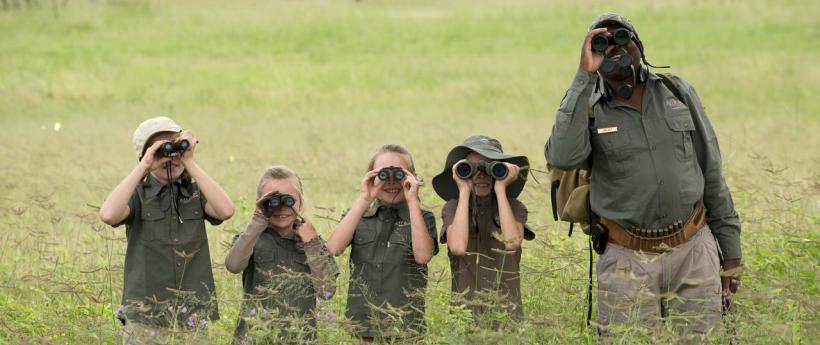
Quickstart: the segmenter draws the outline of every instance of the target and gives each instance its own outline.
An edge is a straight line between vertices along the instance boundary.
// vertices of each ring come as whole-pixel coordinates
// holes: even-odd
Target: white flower
[[[59,132],[62,126],[60,122],[55,122],[53,128],[53,129],[55,132]]]

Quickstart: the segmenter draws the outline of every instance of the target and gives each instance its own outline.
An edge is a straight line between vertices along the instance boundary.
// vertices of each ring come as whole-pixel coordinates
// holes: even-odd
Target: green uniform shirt
[[[590,201],[593,212],[626,228],[663,228],[677,221],[685,221],[698,201],[703,198],[707,210],[708,224],[717,238],[726,259],[741,258],[740,221],[722,173],[722,163],[717,138],[695,91],[687,82],[677,79],[685,102],[680,102],[655,74],[650,72],[643,96],[642,113],[623,102],[603,98],[600,92],[593,92],[599,78],[579,70],[556,115],[556,121],[546,147],[546,156],[551,166],[567,170],[591,165]]]
[[[412,252],[411,229],[409,211],[405,203],[397,208],[384,206],[377,200],[364,214],[354,233],[350,257],[351,275],[349,286],[346,316],[361,327],[356,334],[361,337],[377,337],[382,336],[399,337],[423,333],[427,330],[424,322],[425,294],[427,283],[427,265],[416,263]],[[434,256],[437,252],[435,216],[430,211],[422,210],[423,217],[434,246]]]
[[[243,337],[248,326],[245,317],[257,318],[260,323],[266,323],[273,319],[274,324],[267,324],[267,327],[277,326],[283,331],[274,342],[288,342],[311,338],[314,334],[310,326],[315,326],[314,310],[316,306],[316,300],[322,292],[317,291],[312,280],[334,281],[339,272],[334,259],[330,254],[323,240],[318,236],[306,244],[295,233],[288,237],[283,237],[273,229],[268,228],[258,238],[253,248],[253,253],[243,274],[243,288],[245,295],[243,302],[242,311],[236,334],[237,341]],[[290,333],[283,330],[295,327],[302,330]],[[321,260],[325,262],[316,264],[312,260]]]
[[[124,269],[124,289],[122,303],[128,319],[148,324],[167,325],[174,316],[183,321],[195,314],[200,318],[219,319],[207,236],[204,223],[206,219],[214,226],[222,222],[207,215],[204,211],[206,200],[195,183],[162,185],[150,174],[146,184],[137,187],[129,202],[131,212],[123,222],[126,226],[127,246]],[[173,204],[171,198],[177,198]]]
[[[452,278],[451,291],[459,295],[455,303],[464,304],[476,315],[495,310],[500,307],[519,320],[523,318],[523,311],[520,288],[520,264],[522,252],[521,247],[514,251],[507,251],[504,243],[499,240],[501,233],[497,202],[491,197],[476,198],[475,213],[475,228],[469,230],[466,253],[462,256],[449,255]],[[442,208],[442,230],[441,243],[447,243],[446,230],[453,222],[458,204],[458,199],[450,199]],[[528,215],[525,205],[516,199],[509,199],[515,221],[526,226]]]

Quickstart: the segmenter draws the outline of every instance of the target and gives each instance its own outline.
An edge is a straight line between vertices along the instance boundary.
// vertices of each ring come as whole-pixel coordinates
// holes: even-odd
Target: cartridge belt
[[[608,241],[635,250],[659,253],[666,252],[686,242],[693,236],[706,224],[705,209],[702,199],[695,207],[686,222],[678,221],[666,227],[657,229],[651,229],[635,228],[625,229],[615,222],[602,217],[600,223],[606,227],[608,235]]]

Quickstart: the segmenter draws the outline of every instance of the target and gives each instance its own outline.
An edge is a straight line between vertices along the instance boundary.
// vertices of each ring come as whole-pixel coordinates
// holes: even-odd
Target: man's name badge
[[[601,134],[617,132],[619,128],[615,127],[607,127],[605,128],[598,128],[597,130],[597,134]]]

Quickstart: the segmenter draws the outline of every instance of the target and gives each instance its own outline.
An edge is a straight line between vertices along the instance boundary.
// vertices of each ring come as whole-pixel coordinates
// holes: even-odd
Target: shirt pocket
[[[353,240],[352,244],[355,248],[364,250],[367,252],[371,251],[375,246],[377,235],[376,229],[371,226],[367,224],[361,224],[355,231]]]
[[[178,204],[179,210],[179,216],[182,222],[179,224],[178,231],[176,238],[180,243],[188,243],[205,239],[204,216],[204,210],[202,206],[200,197],[196,196],[187,199],[181,198]]]
[[[386,250],[385,261],[399,263],[409,261],[415,263],[412,252],[412,241],[411,226],[409,225],[395,226],[389,238]]]
[[[692,136],[695,129],[694,124],[689,109],[684,107],[675,109],[670,111],[665,118],[667,125],[671,132],[672,138],[674,144],[677,159],[681,162],[688,162],[692,160],[693,156],[693,145]]]
[[[604,159],[593,160],[593,167],[606,171],[609,176],[615,179],[625,178],[629,176],[631,171],[629,162],[630,156],[627,152],[631,141],[630,136],[630,131],[625,128],[611,127],[619,129],[617,131],[605,133],[597,133],[598,130],[604,130],[609,129],[606,127],[593,128],[592,141],[594,150]]]
[[[163,211],[159,199],[153,199],[142,202],[140,215],[142,227],[140,237],[143,241],[150,242],[166,239],[169,237],[169,226],[168,221],[166,218],[166,211]]]

